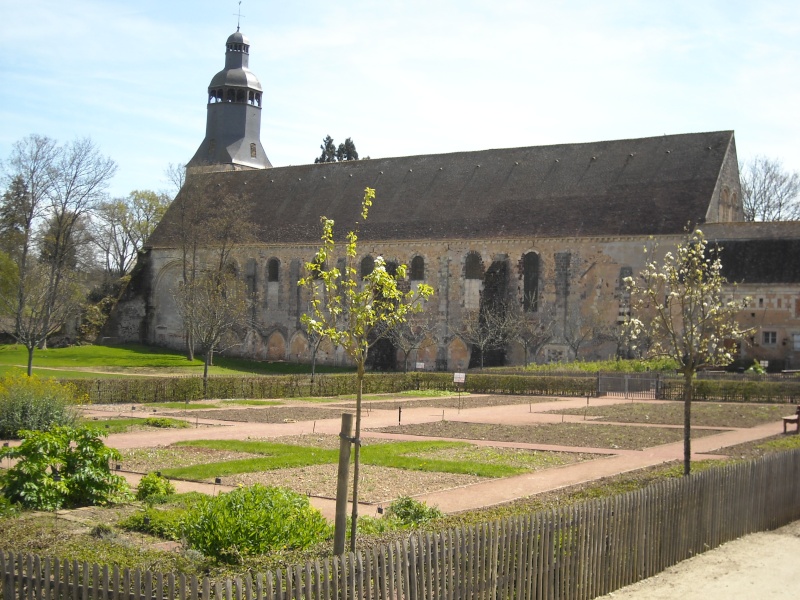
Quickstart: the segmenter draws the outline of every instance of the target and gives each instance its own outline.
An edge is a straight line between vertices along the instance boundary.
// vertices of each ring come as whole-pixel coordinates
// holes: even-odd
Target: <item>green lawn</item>
[[[211,463],[161,470],[166,477],[201,480],[252,472],[324,464],[335,464],[338,460],[338,450],[259,441],[219,440],[198,440],[177,443],[176,446],[190,446],[254,454],[258,457]],[[470,447],[468,443],[458,442],[420,441],[416,442],[397,442],[362,447],[361,458],[363,464],[412,470],[475,475],[485,477],[506,477],[528,472],[530,468],[509,465],[504,461],[485,459],[477,455],[463,455],[458,461],[435,458],[436,452],[448,449],[464,450]]]
[[[33,360],[34,370],[39,375],[63,378],[82,377],[107,377],[151,375],[155,374],[178,375],[202,374],[203,363],[200,357],[190,362],[184,354],[161,348],[130,344],[113,346],[90,345],[48,349],[35,351]],[[281,362],[263,362],[217,356],[209,372],[214,375],[284,374],[310,373],[310,366]],[[27,350],[21,345],[0,345],[0,374],[15,368],[25,368],[27,364]],[[346,372],[350,370],[338,367],[317,366],[317,373]]]

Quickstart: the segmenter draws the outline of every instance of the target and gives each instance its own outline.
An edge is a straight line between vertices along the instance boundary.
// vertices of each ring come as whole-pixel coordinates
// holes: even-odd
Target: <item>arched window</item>
[[[279,259],[275,258],[270,258],[267,264],[267,282],[275,282],[279,281],[280,269],[280,263]]]
[[[539,276],[540,268],[540,259],[538,254],[534,252],[529,252],[523,256],[523,307],[526,312],[536,312],[538,308]]]
[[[371,274],[374,269],[374,259],[370,255],[366,255],[361,261],[360,268],[360,274],[362,279]]]
[[[227,102],[234,102],[236,94],[235,90],[231,89],[229,89],[227,93]]]
[[[246,261],[245,270],[246,282],[248,293],[253,296],[256,292],[257,279],[256,272],[256,263],[255,259],[251,258]]]
[[[396,261],[386,261],[385,266],[386,272],[395,278],[397,274],[398,264]]]
[[[476,252],[471,252],[467,254],[465,261],[465,279],[482,279],[484,274],[483,263],[480,255]]]
[[[410,271],[410,279],[413,281],[423,281],[425,278],[425,269],[424,258],[420,256],[416,256],[411,260]]]
[[[244,90],[237,90],[236,95],[236,101],[242,103],[246,102],[245,101],[245,94]]]

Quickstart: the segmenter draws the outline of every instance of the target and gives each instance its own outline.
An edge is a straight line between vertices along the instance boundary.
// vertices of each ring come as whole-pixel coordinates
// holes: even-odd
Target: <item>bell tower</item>
[[[225,68],[213,77],[208,88],[207,121],[205,138],[192,159],[187,163],[187,174],[193,172],[272,168],[260,141],[260,132],[262,101],[262,88],[257,78],[249,69],[249,41],[239,30],[237,25],[237,31],[229,36],[226,43]]]

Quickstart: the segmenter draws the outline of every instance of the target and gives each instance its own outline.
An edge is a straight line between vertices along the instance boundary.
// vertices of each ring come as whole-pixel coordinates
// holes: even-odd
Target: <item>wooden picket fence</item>
[[[751,462],[709,470],[686,478],[666,480],[642,490],[572,506],[486,524],[435,533],[416,533],[391,545],[267,573],[214,582],[206,579],[126,570],[0,552],[4,600],[212,600],[366,600],[591,599],[657,573],[678,562],[749,533],[774,529],[800,518],[800,450],[772,455]]]

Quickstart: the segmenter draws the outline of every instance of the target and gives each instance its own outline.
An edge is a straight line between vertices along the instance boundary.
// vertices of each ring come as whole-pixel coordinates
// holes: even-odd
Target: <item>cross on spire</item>
[[[239,0],[238,4],[237,21],[237,32],[239,32],[240,28],[240,21],[241,17],[246,15],[241,15],[241,0]]]

